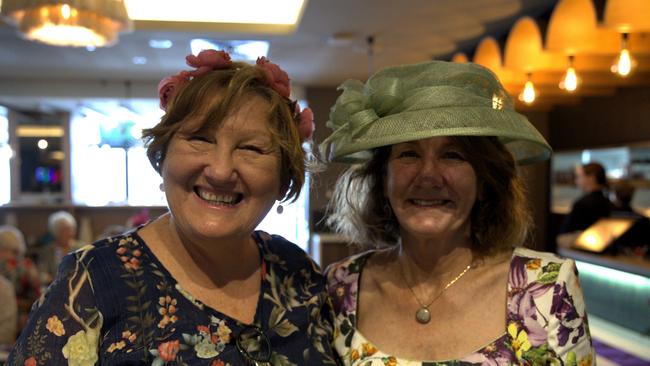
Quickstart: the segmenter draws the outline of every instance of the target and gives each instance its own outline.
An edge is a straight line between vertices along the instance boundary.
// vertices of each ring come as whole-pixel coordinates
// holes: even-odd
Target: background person
[[[526,207],[524,187],[515,165],[547,159],[551,148],[523,116],[517,113],[495,75],[479,65],[432,62],[383,69],[364,83],[347,81],[331,112],[329,125],[335,130],[321,147],[331,160],[363,163],[351,167],[338,181],[329,222],[351,241],[373,249],[332,265],[327,269],[328,289],[335,307],[335,348],[345,365],[504,365],[593,364],[593,355],[583,300],[574,261],[524,248],[532,222]]]
[[[166,112],[157,126],[144,132],[152,165],[161,175],[170,212],[133,231],[85,246],[64,259],[56,279],[20,337],[8,360],[11,365],[35,364],[110,365],[116,364],[177,365],[317,365],[334,363],[330,345],[332,331],[324,280],[317,267],[300,248],[280,237],[254,230],[277,200],[290,200],[298,196],[303,184],[306,158],[301,143],[311,137],[313,125],[309,110],[301,112],[290,99],[289,78],[278,66],[261,57],[254,66],[232,62],[224,51],[207,50],[187,57],[187,64],[195,68],[162,80],[159,86],[161,106]],[[37,354],[30,345],[37,340],[43,345]]]
[[[37,257],[38,268],[42,275],[42,279],[44,283],[50,283],[56,275],[58,267],[65,255],[78,248],[78,244],[75,239],[77,234],[77,222],[73,215],[65,211],[57,211],[48,216],[48,233],[38,242]]]
[[[0,352],[4,352],[6,348],[12,345],[15,341],[18,327],[18,305],[14,287],[12,283],[2,275],[0,273],[0,302],[3,306],[0,306]],[[0,361],[4,361],[2,358]]]
[[[585,230],[599,219],[610,215],[612,208],[612,204],[608,198],[606,191],[609,185],[606,176],[604,167],[599,163],[595,162],[592,162],[575,167],[575,184],[584,194],[572,206],[571,210],[565,219],[560,230],[561,234]]]
[[[635,191],[635,187],[629,182],[625,180],[620,180],[614,184],[612,188],[613,192],[612,211],[612,216],[625,216],[637,218],[645,217],[643,214],[637,211],[632,207],[631,203],[633,199]]]
[[[2,225],[0,228],[0,274],[11,283],[14,293],[13,297],[17,307],[17,325],[21,330],[26,323],[31,306],[41,295],[41,287],[40,276],[35,264],[30,259],[25,256],[26,250],[26,246],[24,237],[21,231],[16,227],[9,225]],[[12,337],[15,337],[15,332]]]

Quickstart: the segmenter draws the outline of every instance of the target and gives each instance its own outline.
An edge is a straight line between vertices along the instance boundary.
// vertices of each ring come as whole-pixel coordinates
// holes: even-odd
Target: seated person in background
[[[626,181],[622,180],[613,185],[613,189],[614,197],[612,213],[613,216],[621,216],[636,217],[640,218],[645,216],[633,209],[631,203],[634,195],[635,189],[633,185]]]
[[[570,212],[565,219],[560,230],[560,234],[576,232],[585,230],[599,219],[610,215],[612,208],[612,204],[607,197],[605,192],[608,187],[608,184],[604,168],[601,164],[594,162],[575,167],[575,183],[578,188],[582,190],[585,194],[574,203]]]
[[[57,272],[58,266],[64,256],[78,247],[75,240],[77,232],[77,223],[74,217],[69,213],[65,211],[58,211],[51,214],[48,219],[48,232],[45,237],[41,242],[37,251],[38,255],[38,267],[43,277],[44,283],[49,283],[55,276]]]
[[[40,297],[40,286],[41,286],[39,273],[35,265],[29,258],[25,257],[26,246],[23,234],[16,227],[9,225],[4,225],[0,227],[0,275],[10,281],[15,292],[18,307],[19,327],[24,326],[32,303]]]
[[[4,348],[13,344],[16,338],[18,321],[18,315],[17,302],[14,288],[11,282],[2,275],[0,275],[0,304],[2,304],[0,307],[0,350],[3,350]]]

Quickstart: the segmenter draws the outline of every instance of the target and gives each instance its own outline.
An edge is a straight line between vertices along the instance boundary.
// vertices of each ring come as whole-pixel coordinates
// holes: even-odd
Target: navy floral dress
[[[378,349],[356,329],[356,316],[360,275],[367,260],[373,252],[366,252],[334,264],[327,268],[328,290],[333,301],[335,313],[335,348],[346,366],[500,366],[523,365],[529,366],[548,365],[587,366],[595,365],[595,356],[590,337],[583,298],[574,261],[550,254],[517,247],[512,255],[507,286],[507,325],[502,335],[476,351],[459,359],[451,360],[409,360],[385,353]]]
[[[58,275],[42,299],[34,305],[28,323],[9,356],[8,365],[71,365],[75,366],[110,365],[202,365],[219,366],[248,364],[236,345],[238,336],[249,327],[203,304],[181,288],[153,254],[136,231],[89,244],[65,257],[59,269]],[[332,340],[331,308],[327,299],[324,280],[317,266],[300,248],[280,237],[257,231],[253,235],[259,247],[262,261],[261,291],[253,322],[270,342],[270,365],[318,365],[335,363],[330,345]]]

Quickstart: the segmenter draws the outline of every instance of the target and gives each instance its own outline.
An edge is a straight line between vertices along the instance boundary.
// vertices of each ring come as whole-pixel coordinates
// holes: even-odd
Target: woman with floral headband
[[[108,238],[87,246],[66,257],[59,269],[58,276],[41,302],[35,305],[29,322],[9,357],[9,365],[220,365],[317,365],[334,363],[330,346],[332,327],[324,280],[317,267],[300,248],[280,237],[254,230],[276,201],[295,199],[301,191],[307,158],[301,143],[311,138],[314,126],[310,109],[301,110],[290,98],[289,77],[278,66],[261,57],[254,66],[230,61],[229,55],[223,51],[208,50],[187,57],[187,64],[195,68],[164,79],[159,84],[160,105],[166,112],[158,125],[144,132],[150,161],[161,177],[170,212],[128,233]]]
[[[548,159],[552,149],[524,116],[516,113],[504,89],[493,74],[481,66],[436,61],[381,70],[364,83],[348,80],[330,114],[329,126],[334,130],[320,148],[333,161],[356,163],[339,178],[330,208],[329,223],[351,241],[371,250],[331,265],[326,271],[335,313],[335,349],[346,365],[591,365],[593,354],[582,294],[574,261],[523,248],[532,225],[517,165]]]

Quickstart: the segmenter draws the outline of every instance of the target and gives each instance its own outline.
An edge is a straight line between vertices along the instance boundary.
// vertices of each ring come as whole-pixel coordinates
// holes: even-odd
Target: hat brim
[[[370,149],[434,137],[451,136],[495,136],[507,147],[519,165],[535,163],[549,158],[552,150],[546,141],[524,116],[510,109],[496,109],[485,106],[449,106],[424,110],[406,111],[379,118],[353,134],[347,134],[340,140],[331,142],[329,146],[329,160],[350,163],[359,163],[371,158]]]

